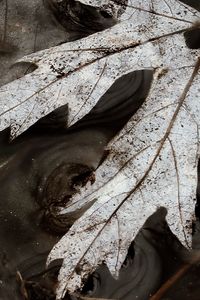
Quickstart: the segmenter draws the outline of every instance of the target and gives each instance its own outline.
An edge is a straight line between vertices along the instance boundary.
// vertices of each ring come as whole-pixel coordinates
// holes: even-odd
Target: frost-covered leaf
[[[82,190],[80,194],[75,196],[64,210],[60,209],[60,215],[77,209],[91,201],[97,200],[90,208],[71,228],[50,253],[49,262],[55,259],[63,258],[63,264],[60,271],[57,298],[61,299],[67,290],[72,292],[81,287],[83,281],[100,263],[105,262],[112,274],[116,277],[126,256],[128,247],[147,218],[160,206],[165,206],[168,210],[167,221],[172,231],[185,246],[190,247],[191,243],[191,224],[194,217],[194,213],[196,186],[196,169],[199,152],[199,120],[200,106],[199,102],[200,62],[200,50],[191,50],[186,47],[182,32],[198,19],[199,14],[178,1],[174,0],[156,1],[129,1],[123,21],[111,29],[104,32],[99,41],[99,47],[109,50],[109,55],[106,60],[106,67],[109,62],[113,73],[117,69],[119,73],[149,67],[155,69],[154,83],[146,103],[130,121],[118,136],[110,144],[110,154],[96,172],[96,181],[92,186],[88,185]],[[94,35],[95,43],[100,35]]]
[[[190,9],[186,9],[186,7],[178,1],[154,1],[154,11],[152,12],[152,1],[141,1],[129,1],[128,8],[122,16],[122,21],[111,28],[75,42],[68,43],[24,57],[22,60],[35,63],[38,67],[33,73],[27,75],[0,88],[0,131],[9,126],[11,126],[12,137],[19,135],[40,118],[65,103],[69,103],[69,125],[71,125],[88,112],[116,79],[122,75],[131,71],[143,68],[159,68],[163,64],[166,68],[175,63],[174,60],[170,61],[167,56],[163,56],[165,51],[163,43],[170,43],[174,47],[170,50],[174,53],[179,50],[184,51],[181,48],[184,43],[183,37],[178,33],[183,31],[190,27],[199,18],[197,12]],[[190,52],[185,49],[187,61],[189,61]],[[182,58],[180,58],[176,67],[179,67],[182,62]],[[173,43],[177,44],[175,49]],[[193,61],[189,62],[190,66]],[[172,34],[172,38],[168,35]]]

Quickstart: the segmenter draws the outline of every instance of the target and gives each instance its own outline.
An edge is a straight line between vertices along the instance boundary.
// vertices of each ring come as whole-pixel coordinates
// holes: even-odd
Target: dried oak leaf
[[[200,64],[200,50],[191,50],[186,47],[183,32],[188,28],[200,17],[199,13],[176,0],[154,1],[143,1],[131,0],[121,22],[113,28],[89,38],[85,42],[95,39],[95,43],[99,42],[99,50],[103,53],[107,52],[107,57],[97,61],[104,61],[105,69],[109,68],[111,72],[124,72],[149,67],[155,70],[154,80],[150,94],[145,104],[132,118],[121,132],[109,145],[110,154],[96,172],[96,181],[92,186],[88,185],[82,189],[80,194],[73,198],[66,209],[60,211],[61,215],[76,209],[91,201],[97,200],[84,215],[78,220],[74,224],[68,232],[51,251],[48,262],[62,257],[63,261],[58,280],[57,299],[61,299],[67,291],[72,292],[81,287],[85,278],[102,262],[106,263],[113,276],[117,277],[121,266],[126,256],[128,247],[145,221],[158,207],[163,206],[168,209],[167,221],[172,231],[184,245],[191,247],[191,224],[194,217],[194,212],[197,175],[196,170],[199,148],[199,121],[200,106],[199,102]]]
[[[69,125],[74,123],[88,112],[116,79],[130,71],[149,68],[154,70],[154,80],[149,98],[143,106],[122,131],[110,144],[110,154],[96,172],[96,182],[91,186],[87,186],[71,200],[71,209],[96,199],[96,201],[86,213],[76,222],[50,253],[49,262],[58,258],[63,258],[63,264],[60,273],[56,299],[61,299],[67,291],[72,292],[82,286],[82,282],[101,262],[105,262],[113,275],[117,277],[120,268],[126,256],[128,247],[145,220],[160,206],[165,206],[168,210],[167,220],[171,229],[186,246],[191,244],[191,224],[194,213],[196,182],[196,166],[198,158],[199,140],[199,104],[200,54],[199,50],[191,50],[186,47],[183,33],[199,21],[200,13],[176,0],[129,0],[126,10],[120,17],[119,23],[111,28],[78,41],[65,44],[27,56],[22,60],[34,63],[39,67],[34,72],[4,86],[0,90],[0,131],[11,125],[12,138],[21,133],[41,117],[65,103],[69,104]],[[103,6],[118,1],[101,1]],[[66,213],[67,208],[59,213]],[[90,2],[81,0],[86,4]]]

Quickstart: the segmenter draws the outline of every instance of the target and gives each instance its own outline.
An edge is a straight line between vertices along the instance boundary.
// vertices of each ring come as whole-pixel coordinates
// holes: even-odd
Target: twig
[[[149,300],[160,300],[163,295],[180,279],[192,266],[200,262],[200,254],[199,250],[196,251],[194,250],[191,261],[190,262],[185,264],[173,275],[163,284],[160,288]]]
[[[160,300],[161,298],[167,291],[169,289],[191,268],[192,265],[190,264],[185,264],[170,278],[164,283],[161,287],[149,300]]]

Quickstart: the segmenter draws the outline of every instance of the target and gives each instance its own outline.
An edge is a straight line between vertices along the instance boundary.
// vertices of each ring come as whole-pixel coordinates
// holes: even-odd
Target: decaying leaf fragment
[[[160,206],[165,206],[168,210],[167,221],[172,231],[181,241],[184,245],[191,247],[191,224],[194,217],[194,213],[196,186],[196,169],[199,153],[199,111],[200,54],[199,50],[191,50],[186,47],[182,32],[200,15],[177,1],[169,0],[167,1],[129,1],[128,8],[124,15],[129,16],[128,21],[124,21],[111,29],[103,33],[101,42],[104,48],[105,35],[110,33],[118,48],[115,54],[109,54],[108,60],[112,60],[114,70],[116,66],[115,59],[121,59],[120,70],[128,70],[122,66],[133,66],[134,57],[137,56],[136,69],[146,65],[155,69],[155,77],[151,92],[145,104],[109,146],[110,154],[106,161],[96,170],[96,182],[92,186],[88,185],[77,195],[71,201],[65,210],[61,209],[60,214],[64,214],[82,207],[85,203],[96,200],[89,210],[76,222],[50,253],[49,262],[55,259],[64,258],[60,272],[57,299],[61,299],[66,291],[72,292],[81,287],[83,281],[100,263],[105,262],[113,275],[117,277],[120,268],[126,256],[128,247],[147,218]],[[115,29],[123,28],[124,24],[128,25],[123,41],[118,39],[118,31],[114,32]],[[130,44],[125,42],[130,38]]]

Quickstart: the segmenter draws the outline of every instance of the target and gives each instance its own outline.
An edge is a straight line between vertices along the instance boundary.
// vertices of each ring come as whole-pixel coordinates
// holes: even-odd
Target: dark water
[[[61,262],[55,262],[50,269],[45,270],[45,262],[48,252],[63,234],[63,222],[65,228],[71,224],[77,216],[71,216],[70,220],[58,220],[56,213],[56,198],[62,203],[67,200],[69,196],[75,192],[73,186],[74,180],[83,181],[88,179],[104,156],[104,147],[143,102],[151,81],[152,74],[144,71],[133,73],[116,84],[110,92],[101,101],[93,111],[70,130],[65,129],[65,122],[67,118],[67,108],[63,107],[41,121],[30,129],[12,144],[8,142],[9,130],[0,133],[0,294],[0,300],[18,300],[25,299],[34,300],[55,299],[56,276]],[[127,257],[120,272],[119,280],[114,280],[110,274],[106,266],[102,265],[91,275],[82,292],[86,297],[130,300],[134,299],[143,300],[150,299],[163,285],[166,289],[162,295],[157,294],[153,300],[160,299],[170,300],[189,299],[196,300],[200,299],[200,267],[198,262],[193,265],[187,264],[191,259],[188,252],[171,233],[165,221],[166,209],[160,209],[147,221],[130,247]],[[14,61],[22,56],[57,44],[86,36],[115,24],[115,20],[104,12],[82,5],[72,0],[59,2],[48,0],[24,1],[20,0],[6,1],[0,0],[0,31],[2,39],[0,45],[0,64],[1,70],[0,85],[31,72],[34,66],[20,64],[13,66]],[[193,248],[200,248],[200,227],[197,221],[193,242]],[[192,4],[196,9],[200,9],[199,1],[185,0],[181,2]],[[199,41],[199,35],[195,31],[195,46]],[[66,299],[78,299],[78,297],[66,295]],[[169,278],[173,282],[170,288],[166,283]],[[178,280],[173,275],[183,272]],[[118,95],[125,85],[127,91]],[[195,212],[200,216],[198,204]],[[187,38],[190,47],[191,33]],[[200,203],[199,188],[197,197]]]

